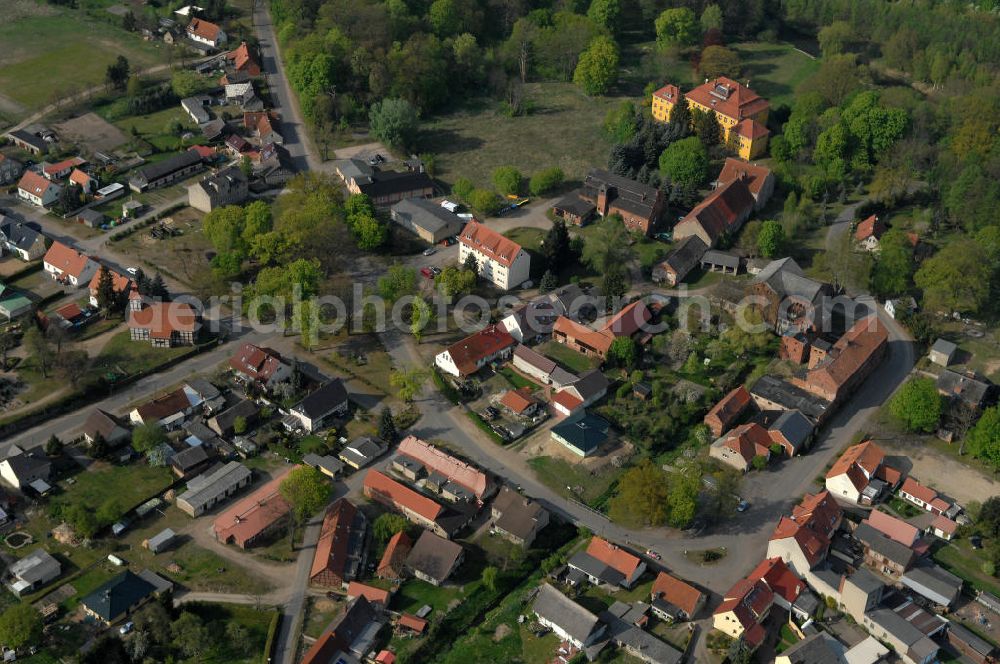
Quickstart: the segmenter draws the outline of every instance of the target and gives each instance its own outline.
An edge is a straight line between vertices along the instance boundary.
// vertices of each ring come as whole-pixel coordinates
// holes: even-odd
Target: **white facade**
[[[509,268],[501,262],[491,258],[482,252],[476,251],[464,243],[460,243],[459,263],[464,264],[470,254],[474,255],[477,260],[479,275],[502,290],[509,290],[527,281],[530,275],[530,256],[521,248],[513,258]]]
[[[871,253],[877,253],[880,248],[880,240],[873,235],[871,235],[858,243],[858,249]]]
[[[852,502],[856,504],[860,502],[861,494],[855,486],[847,474],[845,473],[832,477],[826,478],[825,483],[826,489],[837,498],[843,500]]]
[[[58,184],[50,183],[39,194],[19,187],[18,192],[20,198],[38,207],[47,207],[53,204],[58,200],[61,193],[61,188]]]
[[[771,539],[768,544],[766,559],[778,557],[794,572],[800,576],[804,576],[811,568],[809,561],[794,537],[788,537],[779,539]]]
[[[88,285],[99,268],[99,264],[88,258],[79,273],[75,275],[69,274],[57,267],[47,262],[43,264],[45,271],[54,279],[63,279],[71,286],[78,288]]]

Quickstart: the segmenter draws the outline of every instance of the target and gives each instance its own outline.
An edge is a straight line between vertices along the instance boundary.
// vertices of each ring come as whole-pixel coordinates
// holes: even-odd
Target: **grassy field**
[[[554,360],[570,371],[578,373],[594,368],[598,363],[597,359],[590,358],[562,344],[553,341],[549,341],[544,343],[536,349],[538,352]]]
[[[22,14],[0,24],[0,91],[13,103],[21,106],[23,113],[43,107],[55,99],[103,83],[106,69],[120,54],[128,58],[134,71],[164,62],[163,47],[144,42],[138,35],[127,33],[117,27],[90,19],[83,12],[55,9],[50,6],[32,15]]]
[[[562,459],[546,456],[540,456],[528,460],[528,464],[532,467],[539,480],[561,495],[590,504],[603,497],[623,471],[611,467],[597,474],[592,474],[579,464],[572,464]],[[575,493],[567,487],[580,487],[583,493]]]
[[[96,359],[95,366],[97,370],[113,370],[119,367],[130,374],[148,371],[168,361],[191,351],[191,347],[163,348],[153,348],[149,343],[130,340],[130,332],[126,329],[115,335],[109,340]]]
[[[944,544],[933,553],[933,557],[936,562],[964,580],[968,585],[976,589],[1000,595],[1000,583],[997,578],[983,573],[982,564],[989,558],[985,548],[978,551],[973,549],[967,540],[963,539]]]
[[[196,131],[197,127],[191,122],[190,117],[180,107],[176,106],[142,116],[133,116],[113,121],[112,123],[127,134],[137,133],[161,152],[172,152],[178,150],[182,147],[182,141],[179,135],[173,131],[178,121],[186,131]]]
[[[571,83],[532,83],[525,86],[525,97],[534,108],[529,115],[515,118],[506,117],[499,112],[497,103],[481,99],[481,106],[430,120],[422,130],[420,150],[436,154],[438,175],[451,184],[459,177],[467,177],[480,186],[491,186],[490,175],[495,168],[504,165],[513,165],[527,175],[544,168],[555,166],[562,168],[568,180],[580,180],[592,167],[605,165],[610,142],[603,133],[602,124],[607,111],[620,103],[621,98],[588,97]]]
[[[151,467],[144,464],[136,464],[127,466],[109,466],[102,469],[79,473],[74,476],[72,485],[62,483],[63,492],[54,496],[50,502],[55,505],[80,504],[94,510],[110,498],[118,501],[123,508],[127,509],[135,506],[165,489],[172,483],[173,477],[169,469]],[[114,493],[109,496],[108,487],[115,487]]]
[[[782,104],[792,104],[797,87],[819,68],[819,61],[795,49],[788,44],[750,42],[731,46],[740,56],[743,67],[741,82],[749,80],[751,89],[770,101],[772,109]]]

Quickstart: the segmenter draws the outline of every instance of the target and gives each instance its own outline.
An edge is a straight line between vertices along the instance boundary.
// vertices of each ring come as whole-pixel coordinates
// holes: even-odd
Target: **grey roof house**
[[[26,451],[15,445],[10,448],[10,455],[0,462],[0,477],[15,488],[22,489],[39,480],[45,482],[49,480],[51,469],[51,461],[39,450]]]
[[[388,446],[383,441],[369,437],[361,437],[351,441],[343,448],[339,454],[339,459],[353,468],[358,469],[365,467],[388,450]]]
[[[47,250],[47,239],[41,232],[24,222],[0,215],[0,243],[5,251],[18,256],[21,260],[28,261],[35,260],[43,257]]]
[[[604,636],[605,628],[597,616],[572,600],[548,583],[540,585],[532,610],[539,622],[553,630],[556,634],[578,648],[585,649],[595,644]]]
[[[461,563],[464,558],[464,549],[460,544],[443,538],[428,530],[424,530],[411,550],[407,557],[405,565],[416,577],[433,585],[439,586],[444,583]]]
[[[113,623],[129,613],[140,605],[156,592],[156,587],[144,579],[127,570],[107,581],[80,602],[87,613],[107,624]]]
[[[435,244],[458,234],[464,226],[464,221],[439,205],[422,198],[413,198],[400,201],[391,207],[390,214],[393,221],[403,228],[415,234],[428,243]]]
[[[121,425],[117,419],[108,412],[95,408],[90,414],[81,429],[84,438],[88,444],[92,444],[99,434],[107,443],[113,447],[123,443],[130,439],[130,431]]]
[[[225,436],[233,433],[238,419],[242,418],[249,425],[253,425],[257,419],[260,409],[256,402],[249,400],[241,400],[232,406],[216,415],[208,420],[208,427],[221,436]]]
[[[42,587],[57,578],[61,572],[61,564],[44,549],[39,548],[12,564],[8,569],[8,574],[12,577],[7,583],[12,592],[19,597]]]
[[[901,584],[916,593],[940,606],[952,608],[961,593],[963,583],[961,579],[948,571],[934,564],[927,564],[914,567],[906,572],[900,579]]]
[[[290,418],[285,418],[287,428],[291,419],[297,420],[299,425],[308,432],[313,432],[323,428],[333,419],[346,414],[348,410],[348,392],[341,378],[333,378],[309,394],[298,404],[290,409]]]
[[[250,483],[252,479],[252,473],[249,468],[238,462],[232,461],[222,466],[204,474],[198,476],[189,482],[187,490],[177,498],[176,504],[178,508],[193,517],[198,516],[222,502]]]

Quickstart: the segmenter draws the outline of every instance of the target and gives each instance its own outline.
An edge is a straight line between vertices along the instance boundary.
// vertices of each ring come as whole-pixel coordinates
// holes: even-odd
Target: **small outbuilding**
[[[958,349],[956,344],[941,338],[938,338],[931,347],[929,354],[930,361],[941,366],[947,367],[954,359]]]
[[[176,537],[175,533],[172,529],[167,528],[145,542],[146,548],[155,554],[162,552],[172,545]]]

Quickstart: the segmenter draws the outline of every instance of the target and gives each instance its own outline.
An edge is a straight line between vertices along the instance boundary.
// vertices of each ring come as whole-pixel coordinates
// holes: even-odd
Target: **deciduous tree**
[[[389,98],[374,103],[369,114],[370,129],[373,135],[392,146],[403,148],[411,144],[416,136],[419,125],[419,112],[408,100],[396,98]]]
[[[664,10],[655,21],[656,40],[658,46],[662,49],[688,46],[694,44],[699,36],[699,26],[697,18],[692,10],[686,7],[679,7]]]
[[[943,410],[943,400],[938,392],[933,380],[929,378],[913,378],[906,383],[892,398],[889,404],[890,413],[909,431],[929,433],[935,431],[939,423]]]
[[[598,36],[592,40],[585,51],[581,54],[573,76],[573,81],[582,88],[585,93],[592,96],[605,94],[618,79],[619,54],[617,46],[611,38],[604,36]]]
[[[708,153],[703,143],[696,137],[688,137],[672,143],[664,150],[659,159],[660,172],[672,183],[685,187],[696,189],[708,178],[709,166]]]

